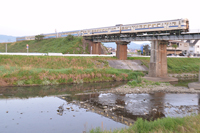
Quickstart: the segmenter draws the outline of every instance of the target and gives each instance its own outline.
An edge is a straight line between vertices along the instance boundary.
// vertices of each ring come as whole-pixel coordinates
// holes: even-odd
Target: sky
[[[165,1],[157,0],[0,0],[1,5],[0,12],[0,35],[22,36],[35,35],[49,33],[54,33],[56,29],[57,32],[78,30],[101,27],[112,26],[119,24],[130,24],[148,22],[168,20],[186,18],[188,18],[190,23],[190,29],[200,29],[199,6],[199,0],[192,0],[188,1],[180,0],[169,0]]]

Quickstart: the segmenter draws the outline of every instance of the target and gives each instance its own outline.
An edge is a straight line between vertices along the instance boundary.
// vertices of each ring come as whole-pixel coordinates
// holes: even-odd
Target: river
[[[78,133],[87,132],[92,129],[98,127],[102,129],[112,130],[122,128],[126,128],[130,125],[134,124],[135,120],[139,117],[149,120],[166,117],[182,117],[193,113],[196,114],[200,112],[200,94],[168,94],[160,92],[152,94],[122,94],[103,93],[103,91],[112,88],[125,84],[127,82],[107,82],[103,83],[97,83],[70,85],[44,86],[20,87],[1,87],[0,92],[0,113],[1,117],[0,126],[0,132],[4,133],[17,132],[15,133],[36,132],[69,132]]]

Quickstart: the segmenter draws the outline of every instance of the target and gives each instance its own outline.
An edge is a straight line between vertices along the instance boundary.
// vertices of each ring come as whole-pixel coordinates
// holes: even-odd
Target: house
[[[189,46],[190,47],[188,42],[187,41],[179,40],[170,40],[168,45],[167,48],[167,54],[176,54],[177,55],[181,53],[186,54],[188,54],[189,50]],[[176,49],[174,46],[173,48],[173,45],[177,45]]]
[[[189,45],[189,49],[188,54],[195,55],[200,55],[200,40],[186,40],[185,43],[186,41]]]

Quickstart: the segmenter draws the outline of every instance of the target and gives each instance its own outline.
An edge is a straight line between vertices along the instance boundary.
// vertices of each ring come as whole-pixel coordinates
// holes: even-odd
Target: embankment
[[[1,65],[0,68],[1,73],[0,74],[0,86],[10,86],[17,85],[15,86],[30,85],[44,85],[59,84],[74,83],[93,82],[112,81],[116,81],[129,80],[135,77],[140,76],[144,76],[143,72],[134,72],[131,70],[116,69],[109,67],[107,60],[111,60],[115,58],[108,57],[110,58],[102,57],[63,57],[41,56],[10,56],[2,55],[0,58]]]

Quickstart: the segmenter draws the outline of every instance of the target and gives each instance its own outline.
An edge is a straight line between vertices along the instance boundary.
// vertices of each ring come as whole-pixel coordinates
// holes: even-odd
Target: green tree
[[[71,35],[69,35],[66,37],[68,41],[70,41],[74,40],[74,36],[70,34]]]
[[[38,40],[43,40],[44,39],[44,35],[36,35],[35,38],[35,40],[40,41]]]
[[[145,54],[150,53],[150,46],[147,44],[143,46],[143,50],[145,51]]]
[[[175,55],[176,53],[176,48],[178,47],[177,44],[173,44],[172,47],[175,48]]]

